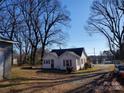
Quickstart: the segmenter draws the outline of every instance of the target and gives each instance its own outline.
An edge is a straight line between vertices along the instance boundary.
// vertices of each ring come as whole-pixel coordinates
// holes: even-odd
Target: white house
[[[84,65],[87,61],[87,56],[85,51],[84,48],[72,48],[68,49],[57,49],[53,50],[49,53],[45,54],[44,58],[43,65],[42,67],[46,69],[55,69],[66,70],[67,67],[72,67],[74,71],[75,70],[79,70],[84,68]]]

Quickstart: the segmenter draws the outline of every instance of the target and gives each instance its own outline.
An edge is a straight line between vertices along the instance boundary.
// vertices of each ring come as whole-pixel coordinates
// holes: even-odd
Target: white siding
[[[60,69],[65,70],[66,68],[66,66],[63,66],[63,60],[71,60],[72,62],[72,66],[74,70],[77,70],[76,64],[76,60],[80,58],[68,52],[66,52],[64,53],[59,57],[60,63]]]
[[[51,59],[52,60],[54,60],[54,68],[59,68],[58,60],[56,56],[52,54],[48,54],[44,57],[44,61],[48,61],[50,61],[50,63],[48,64],[44,64],[44,62],[43,63],[43,68],[51,68]]]
[[[4,54],[1,50],[0,53],[0,79],[3,79],[3,70],[4,58]]]
[[[12,44],[6,43],[1,43],[0,41],[0,79],[4,79],[2,78],[6,79],[10,79],[11,77],[11,59],[12,53],[11,55],[12,49]]]
[[[82,52],[81,59],[85,60],[84,61],[85,64],[87,61],[87,56],[83,53]]]
[[[16,65],[18,64],[18,62],[17,58],[14,58],[13,60],[13,64]]]
[[[81,56],[79,60],[78,58],[76,61],[76,70],[79,70],[84,68],[84,64],[87,62],[87,58],[85,54],[83,52]]]
[[[76,70],[80,70],[81,66],[80,65],[80,59],[76,59]]]
[[[85,60],[83,61],[86,62],[87,62],[87,58],[85,54],[83,53],[82,52],[81,59]]]
[[[44,57],[44,60],[49,60],[53,59],[54,61],[54,67],[55,69],[66,70],[67,67],[63,65],[63,60],[67,61],[65,60],[71,60],[72,64],[71,68],[72,66],[73,68],[73,70],[79,70],[84,68],[84,65],[87,59],[86,55],[83,53],[82,53],[81,57],[80,57],[74,53],[70,52],[66,51],[68,52],[64,52],[61,56],[57,57],[59,56],[55,55],[55,52],[54,54],[50,53]],[[43,62],[43,68],[51,68],[51,64],[44,64]]]
[[[12,52],[11,54],[12,50],[12,46],[11,46],[7,47],[8,48],[4,51],[5,61],[5,65],[4,69],[5,67],[4,71],[5,69],[4,78],[9,79],[11,78],[11,66],[12,56]]]

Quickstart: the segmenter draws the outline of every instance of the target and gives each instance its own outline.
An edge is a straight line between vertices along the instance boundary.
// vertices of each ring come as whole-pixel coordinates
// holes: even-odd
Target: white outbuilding
[[[87,56],[84,48],[71,48],[69,49],[55,49],[50,52],[46,54],[45,54],[43,63],[42,67],[45,69],[55,69],[66,70],[68,66],[69,67],[72,67],[74,71],[75,70],[79,70],[84,68],[84,65],[87,61]]]
[[[5,79],[9,79],[11,76],[11,67],[12,53],[12,49],[13,43],[16,43],[12,41],[7,39],[0,38],[0,80]]]

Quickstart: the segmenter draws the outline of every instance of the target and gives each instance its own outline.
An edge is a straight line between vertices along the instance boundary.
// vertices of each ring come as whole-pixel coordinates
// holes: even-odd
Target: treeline
[[[119,60],[123,60],[124,58],[124,23],[123,25],[124,21],[124,0],[94,0],[91,6],[91,11],[90,16],[87,22],[88,23],[86,28],[88,28],[86,29],[92,33],[90,34],[95,33],[100,33],[107,39],[109,48],[111,52],[114,56],[114,58],[115,58]]]
[[[65,7],[64,8],[58,0],[1,0],[0,3],[0,37],[8,38],[9,39],[15,41],[19,42],[18,43],[14,45],[14,49],[19,53],[20,57],[20,63],[22,63],[22,54],[26,60],[28,56],[30,59],[31,64],[34,65],[35,63],[36,53],[38,48],[41,48],[39,52],[40,52],[41,62],[43,61],[43,58],[46,47],[51,45],[54,44],[60,45],[64,43],[65,35],[63,30],[62,29],[63,26],[67,26],[68,22],[70,21],[69,14]]]

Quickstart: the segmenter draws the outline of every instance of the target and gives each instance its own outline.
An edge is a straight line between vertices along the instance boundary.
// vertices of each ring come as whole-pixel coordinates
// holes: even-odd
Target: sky
[[[66,43],[67,43],[65,47],[66,48],[73,48],[84,47],[87,54],[90,55],[94,55],[94,51],[95,49],[95,54],[97,55],[101,52],[105,50],[108,50],[108,44],[106,39],[102,34],[98,34],[97,32],[97,34],[89,35],[89,34],[84,27],[88,24],[87,23],[86,21],[87,21],[90,14],[90,7],[92,3],[93,0],[61,0],[61,3],[66,6],[68,11],[70,12],[70,16],[71,20],[69,26],[70,24],[70,27],[65,29],[68,33],[69,34],[69,38]]]

